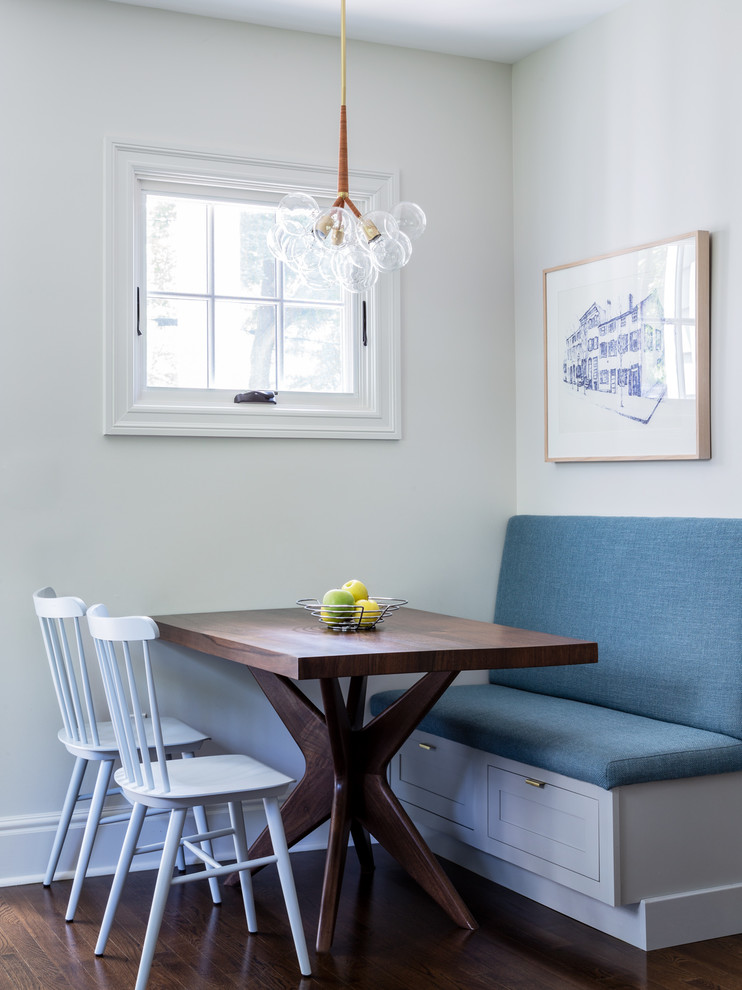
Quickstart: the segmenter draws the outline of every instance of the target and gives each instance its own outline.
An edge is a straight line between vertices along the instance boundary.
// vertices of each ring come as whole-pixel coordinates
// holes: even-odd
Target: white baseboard
[[[58,814],[44,814],[32,816],[0,818],[0,887],[42,882],[44,876],[58,820]],[[99,828],[88,875],[113,875],[125,832],[126,822],[105,825]],[[85,825],[86,816],[84,811],[74,815],[62,853],[55,879],[69,879],[73,877]],[[146,820],[142,835],[142,842],[153,843],[164,840],[167,824],[167,815]],[[292,852],[327,848],[327,826],[324,826],[292,847]],[[248,807],[246,813],[248,839],[257,837],[265,825],[265,819],[261,809],[253,811]],[[207,812],[210,826],[217,828],[228,827],[229,821],[226,806],[210,808]],[[159,861],[157,852],[135,857],[132,870],[156,869]],[[234,856],[230,838],[224,837],[215,843],[216,852],[228,860]],[[130,805],[117,803],[106,806],[106,814],[116,814],[130,811]]]
[[[435,853],[459,865],[578,921],[646,951],[742,933],[742,884],[692,891],[644,900],[636,904],[614,907],[499,859],[434,830],[418,825],[419,830]]]

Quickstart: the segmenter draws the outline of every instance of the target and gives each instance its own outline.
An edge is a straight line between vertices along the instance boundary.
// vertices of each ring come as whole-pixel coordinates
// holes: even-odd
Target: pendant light
[[[412,244],[425,230],[426,216],[416,203],[400,202],[389,211],[375,210],[362,215],[351,199],[349,193],[346,96],[346,49],[345,0],[341,0],[341,99],[337,197],[331,207],[322,209],[313,197],[303,192],[288,193],[278,204],[275,226],[268,232],[268,246],[274,256],[298,275],[307,286],[318,288],[338,284],[353,293],[363,292],[375,284],[380,274],[397,271],[409,262],[412,252]]]

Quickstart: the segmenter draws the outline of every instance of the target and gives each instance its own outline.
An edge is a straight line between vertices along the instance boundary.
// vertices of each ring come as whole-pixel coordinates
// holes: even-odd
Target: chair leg
[[[236,858],[238,863],[247,861],[249,857],[244,820],[244,814],[241,802],[229,802],[228,806],[233,835]],[[247,923],[248,931],[252,933],[257,932],[257,921],[250,869],[239,870],[239,877]]]
[[[156,883],[136,981],[135,990],[145,990],[147,984],[171,883],[174,868],[187,813],[187,809],[174,809],[171,813],[169,826],[163,849]]]
[[[305,976],[311,976],[311,969],[290,860],[280,809],[276,798],[264,798],[263,800],[274,853],[277,858],[277,866],[301,973]]]
[[[207,820],[204,807],[198,806],[193,808],[194,818],[198,832],[208,832],[208,827]],[[213,903],[218,906],[222,901],[218,879],[214,877],[209,879],[209,884]],[[200,845],[209,856],[213,857],[213,848],[211,840],[207,840]],[[190,751],[181,753],[182,759],[191,759],[195,756],[194,752]],[[182,855],[182,846],[179,855]]]
[[[83,757],[77,756],[70,778],[62,810],[58,824],[43,883],[45,887],[50,886],[53,881],[63,846],[81,787],[88,761]]]
[[[178,849],[176,861],[176,868],[181,873],[185,873],[187,869],[184,850],[182,844],[181,844]],[[194,758],[194,752],[190,752],[188,753],[181,753],[182,758]],[[167,761],[173,758],[172,757],[169,753],[166,757]]]
[[[198,832],[201,833],[208,832],[208,825],[205,810],[202,806],[195,806],[193,809],[194,818]],[[219,905],[222,901],[218,878],[210,877],[209,883],[212,900],[215,905]],[[207,840],[201,843],[201,846],[208,855],[213,857],[213,848],[211,840]]]
[[[99,762],[97,779],[89,808],[87,820],[65,917],[66,922],[73,922],[82,889],[83,882],[86,876],[103,808],[109,787],[114,765],[114,760],[103,760]]]
[[[184,850],[182,845],[180,845],[177,851],[176,860],[176,869],[181,873],[185,873],[187,869]]]
[[[122,847],[94,952],[96,956],[103,955],[126,878],[127,878],[145,818],[147,808],[140,803],[133,806],[130,820]]]

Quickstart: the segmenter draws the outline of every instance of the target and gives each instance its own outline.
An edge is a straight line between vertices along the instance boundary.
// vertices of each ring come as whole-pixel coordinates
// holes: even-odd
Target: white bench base
[[[483,852],[420,824],[419,830],[432,850],[438,855],[558,912],[645,951],[742,933],[742,884],[643,900],[635,905],[611,906]]]
[[[467,747],[417,730],[391,763],[391,785],[435,853],[562,913],[647,951],[742,932],[742,843],[738,826],[742,819],[742,772],[620,787],[610,791]]]

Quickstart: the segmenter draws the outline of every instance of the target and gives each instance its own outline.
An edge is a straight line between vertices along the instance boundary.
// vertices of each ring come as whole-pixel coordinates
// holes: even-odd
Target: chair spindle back
[[[86,605],[81,599],[74,597],[58,597],[52,587],[46,587],[35,592],[33,596],[35,610],[39,620],[53,682],[65,731],[70,740],[85,744],[100,745],[97,723],[80,624],[80,620],[86,613]]]
[[[159,637],[159,631],[155,621],[146,616],[110,617],[104,605],[98,604],[87,610],[88,626],[94,641],[111,718],[113,724],[122,765],[128,782],[144,788],[153,793],[169,793],[170,787],[166,756],[148,642]],[[135,675],[133,649],[142,651],[144,670],[144,685],[140,686]],[[154,742],[154,759],[150,752],[152,741],[148,743],[145,722],[151,725]],[[149,710],[149,717],[143,713]]]

